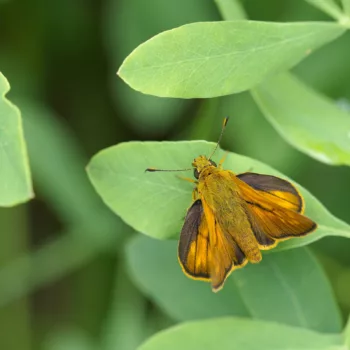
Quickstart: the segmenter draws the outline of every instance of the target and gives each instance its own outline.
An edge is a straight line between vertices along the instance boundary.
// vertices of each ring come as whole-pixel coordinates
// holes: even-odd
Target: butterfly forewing
[[[178,249],[178,255],[180,263],[185,273],[191,277],[197,279],[202,279],[207,280],[210,278],[209,269],[211,258],[211,252],[209,248],[209,236],[208,227],[204,213],[201,200],[196,200],[192,205],[188,211],[185,220],[181,233]]]
[[[258,191],[264,195],[266,199],[268,199],[278,205],[283,207],[297,212],[302,213],[304,208],[304,203],[303,199],[297,190],[292,184],[287,181],[274,176],[247,172],[242,174],[237,175],[237,179],[238,178],[246,183],[254,189]]]

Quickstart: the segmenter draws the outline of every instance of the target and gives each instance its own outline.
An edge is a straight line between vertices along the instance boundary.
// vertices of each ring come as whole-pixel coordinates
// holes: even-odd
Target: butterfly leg
[[[193,201],[195,201],[200,198],[198,191],[198,189],[196,188],[194,188],[192,193],[192,197]]]
[[[179,178],[186,181],[193,183],[198,184],[198,181],[195,180],[187,177],[177,176]]]

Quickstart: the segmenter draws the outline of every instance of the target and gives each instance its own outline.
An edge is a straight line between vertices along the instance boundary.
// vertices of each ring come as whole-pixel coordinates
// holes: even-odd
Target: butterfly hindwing
[[[312,231],[316,228],[316,224],[310,219],[301,214],[296,211],[289,208],[289,204],[284,206],[285,202],[281,205],[279,200],[275,201],[275,196],[268,196],[268,191],[258,190],[244,182],[240,184],[240,191],[242,198],[246,203],[246,208],[247,216],[251,224],[252,229],[258,241],[263,237],[263,239],[267,237],[271,242],[290,238],[303,236]],[[271,249],[276,244],[262,244],[259,242],[261,245],[261,249]],[[283,193],[280,188],[278,192]]]
[[[276,208],[271,211],[269,208],[262,205],[256,205],[255,203],[249,202],[248,204],[249,212],[248,216],[252,226],[253,230],[256,235],[263,234],[277,241],[295,237],[300,237],[305,235],[312,231],[316,228],[316,224],[310,219],[302,215],[292,211]]]

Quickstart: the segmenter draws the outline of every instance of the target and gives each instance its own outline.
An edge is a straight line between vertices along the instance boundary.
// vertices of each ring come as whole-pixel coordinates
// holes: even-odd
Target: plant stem
[[[0,349],[15,349],[28,350],[32,349],[32,338],[29,315],[28,300],[25,298],[18,300],[11,299],[12,303],[7,303],[6,307],[2,307],[0,313],[1,334],[0,341]],[[0,226],[2,234],[0,241],[0,265],[2,266],[8,261],[10,261],[23,252],[26,248],[27,235],[26,222],[26,213],[24,205],[12,209],[0,209]],[[16,280],[16,276],[13,276],[9,270],[9,275],[13,280],[14,284],[20,283],[20,280]],[[1,281],[1,289],[8,288],[6,281]]]
[[[125,264],[119,259],[116,271],[114,290],[111,300],[112,301],[103,331],[102,340],[102,348],[105,350],[119,349],[130,350],[136,349],[145,338],[147,301],[137,288],[131,282],[126,272]]]
[[[246,19],[247,15],[246,17],[245,11],[240,1],[238,0],[215,0],[215,2],[224,20],[241,20]]]

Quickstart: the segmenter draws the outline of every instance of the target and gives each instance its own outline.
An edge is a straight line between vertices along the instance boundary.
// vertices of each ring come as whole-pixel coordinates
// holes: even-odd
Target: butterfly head
[[[194,177],[197,179],[199,179],[200,173],[205,169],[213,168],[214,166],[216,169],[217,165],[214,161],[213,161],[205,156],[202,155],[198,157],[193,160],[192,165],[194,168]]]

